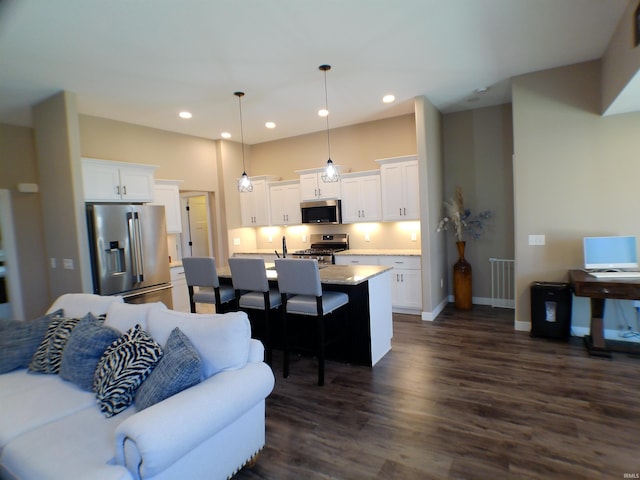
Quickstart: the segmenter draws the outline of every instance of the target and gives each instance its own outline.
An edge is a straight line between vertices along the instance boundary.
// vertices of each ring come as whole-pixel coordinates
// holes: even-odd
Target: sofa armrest
[[[265,351],[264,346],[260,340],[254,339],[252,338],[250,341],[248,363],[257,363],[265,361],[265,357],[264,353]]]
[[[145,478],[155,476],[207,439],[232,423],[252,407],[267,397],[272,391],[275,381],[273,373],[268,365],[262,362],[249,364],[238,370],[221,372],[207,379],[199,384],[135,414],[122,422],[117,428],[115,434],[116,460],[118,464],[125,465],[135,478]]]

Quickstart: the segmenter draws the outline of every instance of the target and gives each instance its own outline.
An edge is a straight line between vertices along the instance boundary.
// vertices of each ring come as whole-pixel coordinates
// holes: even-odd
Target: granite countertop
[[[321,283],[329,285],[358,285],[372,278],[392,269],[393,267],[373,265],[321,265],[320,272],[320,277]],[[277,279],[277,275],[274,264],[267,262],[266,264],[268,280],[273,280]],[[218,276],[221,278],[231,278],[231,273],[229,267],[218,268]]]
[[[365,256],[421,256],[421,249],[350,249],[335,253],[336,256],[344,255]]]

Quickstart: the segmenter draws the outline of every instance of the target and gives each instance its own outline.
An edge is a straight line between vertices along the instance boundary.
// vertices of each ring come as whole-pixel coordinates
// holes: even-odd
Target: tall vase
[[[467,310],[472,308],[472,270],[471,266],[464,257],[465,248],[466,242],[457,240],[456,245],[458,252],[459,258],[453,267],[453,276],[455,304],[456,308]]]

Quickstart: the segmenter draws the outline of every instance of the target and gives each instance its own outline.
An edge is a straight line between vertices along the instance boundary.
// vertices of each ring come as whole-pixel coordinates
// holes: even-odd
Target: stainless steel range
[[[291,254],[292,258],[298,258],[317,259],[319,264],[335,264],[334,253],[349,249],[349,238],[347,233],[343,234],[311,234],[310,237],[311,244],[309,249],[295,251]]]

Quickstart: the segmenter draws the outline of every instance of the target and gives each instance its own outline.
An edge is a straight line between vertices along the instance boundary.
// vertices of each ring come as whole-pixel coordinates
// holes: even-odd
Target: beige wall
[[[158,179],[175,179],[184,180],[179,189],[195,191],[216,191],[218,187],[217,159],[215,141],[107,119],[84,115],[79,115],[81,151],[83,157],[98,158],[125,162],[155,165],[160,166],[155,175]]]
[[[92,286],[88,242],[84,206],[78,126],[75,95],[68,92],[61,92],[45,100],[34,107],[33,111],[37,164],[40,180],[41,203],[43,218],[46,258],[55,258],[56,268],[47,268],[52,300],[65,293],[72,292],[91,292]],[[64,259],[70,260],[73,264],[73,269],[62,268]]]
[[[640,235],[640,224],[637,220],[640,203],[637,193],[640,164],[638,160],[638,141],[640,129],[640,112],[606,117],[600,117],[600,63],[595,61],[524,75],[513,80],[515,239],[517,293],[516,302],[516,321],[519,328],[528,329],[530,320],[530,284],[534,281],[567,281],[567,269],[582,267],[582,237],[595,235]],[[583,299],[574,303],[574,326],[588,326],[588,316]],[[528,234],[546,234],[546,245],[542,247],[528,245]]]
[[[632,0],[625,11],[611,39],[603,57],[602,72],[602,102],[601,111],[606,111],[629,82],[640,70],[640,46],[635,46],[634,29],[635,20],[633,15],[640,4],[640,0]]]
[[[44,273],[46,263],[40,199],[41,193],[21,193],[16,190],[19,183],[39,183],[33,130],[29,128],[0,124],[0,188],[10,190],[17,254],[17,266],[9,261],[8,268],[19,267],[20,281],[19,288],[23,295],[22,301],[25,319],[31,319],[41,315],[50,304],[48,278]]]
[[[472,264],[473,284],[473,297],[491,298],[491,271],[489,258],[514,259],[513,214],[513,172],[512,168],[513,138],[511,105],[507,104],[443,115],[444,170],[445,198],[452,198],[457,186],[462,187],[466,207],[474,214],[484,210],[490,210],[493,216],[484,235],[479,240],[467,239],[465,258]],[[458,258],[453,234],[446,232],[449,268]],[[451,292],[452,273],[448,272],[450,287]]]
[[[343,167],[343,171],[362,171],[379,169],[376,159],[416,154],[415,118],[413,113],[388,119],[365,123],[347,127],[332,129],[330,133],[331,143],[331,157],[334,163]],[[299,178],[295,171],[321,167],[326,163],[328,155],[326,131],[309,134],[251,146],[251,159],[247,169],[249,175],[275,175],[284,180]]]

